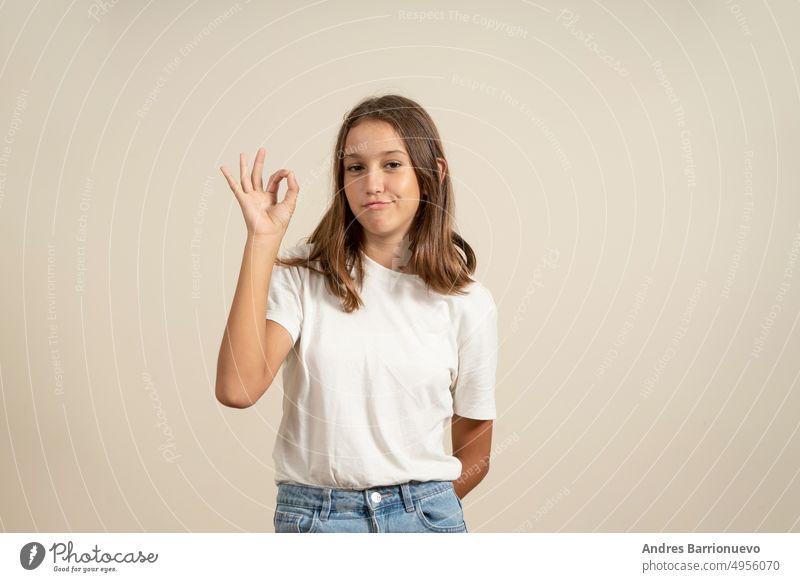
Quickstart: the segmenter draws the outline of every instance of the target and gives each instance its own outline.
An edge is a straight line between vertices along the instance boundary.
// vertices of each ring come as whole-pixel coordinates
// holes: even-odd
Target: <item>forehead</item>
[[[351,128],[347,134],[344,149],[344,155],[357,157],[362,154],[372,154],[392,150],[407,151],[403,141],[398,135],[395,129],[387,122],[376,120],[366,120]]]

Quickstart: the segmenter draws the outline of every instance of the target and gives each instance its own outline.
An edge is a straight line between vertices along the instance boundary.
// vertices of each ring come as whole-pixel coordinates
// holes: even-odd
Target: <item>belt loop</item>
[[[332,489],[329,487],[324,487],[322,493],[322,505],[319,517],[320,521],[325,521],[328,519],[331,507],[332,502],[331,498],[332,494]]]
[[[402,497],[404,502],[406,512],[412,512],[415,510],[412,495],[410,489],[409,483],[407,482],[402,484],[401,484],[400,488]]]

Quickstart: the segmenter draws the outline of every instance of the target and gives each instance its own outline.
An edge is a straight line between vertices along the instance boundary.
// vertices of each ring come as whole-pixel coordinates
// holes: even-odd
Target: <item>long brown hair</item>
[[[334,194],[329,207],[316,228],[306,241],[312,245],[308,257],[277,258],[275,264],[279,266],[304,266],[324,275],[328,291],[342,300],[342,309],[349,313],[361,307],[363,303],[350,272],[355,265],[359,284],[363,283],[364,271],[361,253],[364,242],[363,228],[350,209],[344,190],[344,148],[349,130],[357,124],[368,119],[384,121],[390,123],[406,146],[420,189],[419,207],[408,232],[410,257],[405,268],[420,277],[428,289],[443,294],[464,295],[464,288],[474,280],[469,277],[476,269],[476,257],[470,245],[452,229],[455,213],[454,196],[448,165],[441,183],[436,158],[445,158],[440,136],[432,119],[422,106],[407,97],[392,94],[365,98],[345,115],[336,141],[332,171]]]

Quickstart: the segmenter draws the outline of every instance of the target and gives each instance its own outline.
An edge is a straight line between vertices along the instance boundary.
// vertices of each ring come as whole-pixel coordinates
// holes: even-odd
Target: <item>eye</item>
[[[363,167],[359,164],[354,164],[347,167],[346,170],[351,172],[355,172],[359,171]],[[391,169],[396,169],[402,166],[402,163],[397,161],[389,161],[386,165],[391,167]]]

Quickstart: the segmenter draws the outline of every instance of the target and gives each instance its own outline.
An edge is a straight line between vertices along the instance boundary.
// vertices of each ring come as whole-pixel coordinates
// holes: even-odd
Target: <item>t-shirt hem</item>
[[[438,481],[453,481],[459,477],[452,478],[434,477],[423,478],[410,478],[398,481],[396,480],[386,483],[380,483],[369,485],[363,484],[359,485],[343,486],[339,485],[337,486],[321,483],[316,483],[302,482],[286,479],[275,479],[273,483],[277,486],[282,484],[289,485],[295,485],[324,488],[351,490],[359,490],[381,487],[390,487],[399,485],[413,481],[425,482]]]
[[[464,410],[454,411],[454,413],[461,417],[477,420],[493,420],[497,418],[496,410],[490,409],[468,409]]]

